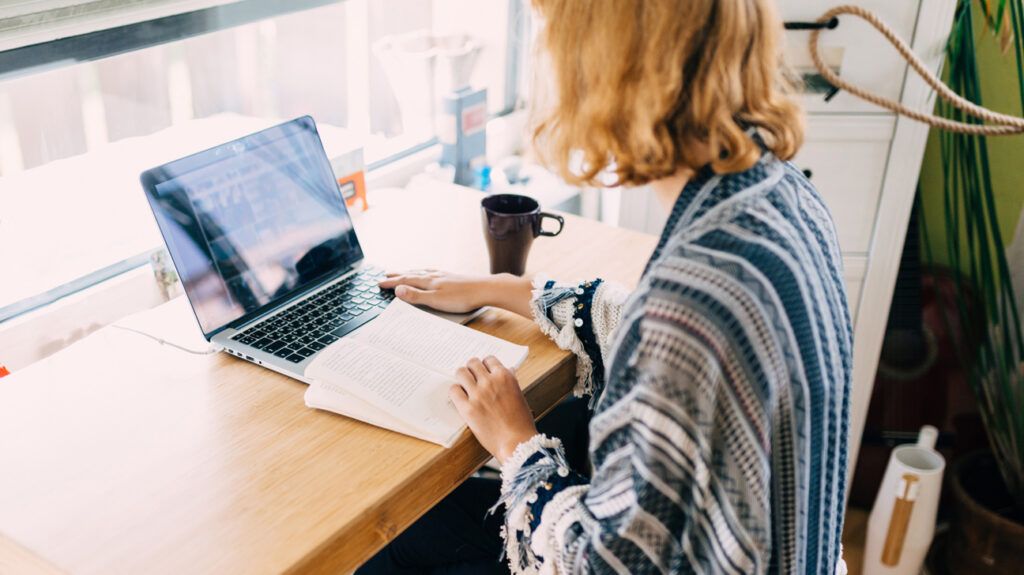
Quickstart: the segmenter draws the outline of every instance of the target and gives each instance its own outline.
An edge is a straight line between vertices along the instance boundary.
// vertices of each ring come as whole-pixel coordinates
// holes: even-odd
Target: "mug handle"
[[[540,220],[540,226],[539,235],[542,236],[554,237],[560,234],[564,227],[564,218],[559,215],[542,212],[539,214]],[[557,221],[559,225],[557,231],[552,232],[543,230],[543,222],[544,218],[551,218]]]

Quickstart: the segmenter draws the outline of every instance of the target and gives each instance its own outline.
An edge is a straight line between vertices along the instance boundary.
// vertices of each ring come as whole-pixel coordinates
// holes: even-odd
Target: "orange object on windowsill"
[[[366,211],[368,207],[366,196],[366,186],[364,176],[364,171],[359,171],[338,179],[338,183],[341,190],[347,206],[351,209],[357,208],[361,211]]]
[[[10,375],[10,371],[4,366],[0,363],[0,378],[4,377],[5,376]]]
[[[346,204],[350,210],[367,211],[368,205],[366,196],[365,167],[362,148],[358,147],[331,158],[331,166]]]

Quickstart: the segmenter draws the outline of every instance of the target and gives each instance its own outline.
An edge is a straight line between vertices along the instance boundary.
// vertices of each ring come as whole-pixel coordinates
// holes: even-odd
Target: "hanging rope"
[[[1024,118],[1001,114],[975,104],[958,95],[931,73],[905,42],[875,14],[859,6],[841,5],[826,12],[816,21],[823,26],[839,15],[846,14],[862,18],[880,32],[910,65],[941,98],[968,115],[986,121],[988,125],[959,122],[909,108],[900,103],[862,89],[845,81],[825,64],[818,50],[818,41],[822,28],[815,28],[810,32],[809,49],[814,64],[821,76],[831,84],[864,100],[899,114],[919,121],[934,127],[953,132],[977,135],[1008,135],[1024,133]]]

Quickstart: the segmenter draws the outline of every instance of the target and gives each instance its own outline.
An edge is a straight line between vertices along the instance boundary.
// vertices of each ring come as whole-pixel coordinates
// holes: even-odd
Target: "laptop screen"
[[[207,337],[248,314],[259,311],[296,294],[362,258],[362,253],[342,196],[312,119],[307,116],[150,170],[141,177],[169,251],[199,323]]]

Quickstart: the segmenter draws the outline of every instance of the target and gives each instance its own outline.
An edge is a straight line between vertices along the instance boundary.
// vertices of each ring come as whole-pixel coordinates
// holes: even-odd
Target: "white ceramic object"
[[[899,446],[893,450],[884,477],[869,518],[863,571],[865,575],[918,575],[932,541],[945,464],[944,458],[933,449],[938,433],[936,428],[926,425],[920,432],[917,444]]]
[[[405,34],[386,36],[374,43],[373,51],[383,66],[384,71],[391,85],[402,115],[403,131],[406,135],[425,135],[434,133],[439,96],[469,85],[482,46],[479,41],[468,35],[433,35],[426,29]]]

